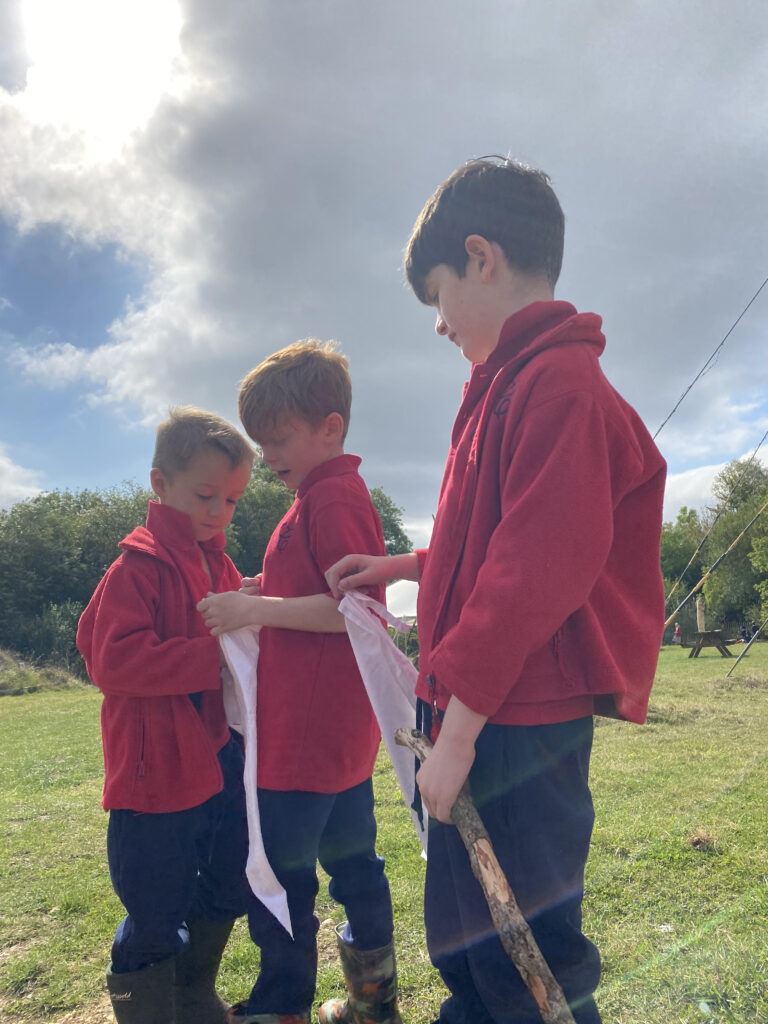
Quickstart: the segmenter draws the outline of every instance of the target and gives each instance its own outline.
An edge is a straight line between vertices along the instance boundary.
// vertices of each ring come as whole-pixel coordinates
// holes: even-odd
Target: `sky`
[[[249,369],[275,350],[302,337],[335,338],[349,359],[355,397],[347,449],[363,456],[362,474],[403,508],[406,528],[418,544],[428,537],[451,427],[470,364],[434,330],[435,312],[419,304],[403,281],[402,251],[416,216],[435,187],[468,157],[506,153],[549,172],[566,214],[566,250],[557,296],[603,316],[607,345],[601,365],[654,433],[768,275],[768,22],[763,1],[639,0],[536,0],[390,0],[385,5],[336,0],[5,0],[0,7],[0,508],[43,491],[147,484],[156,426],[172,404],[198,404],[236,421],[236,386]],[[664,518],[711,503],[711,479],[730,459],[750,455],[768,428],[768,285],[657,438],[670,470]]]

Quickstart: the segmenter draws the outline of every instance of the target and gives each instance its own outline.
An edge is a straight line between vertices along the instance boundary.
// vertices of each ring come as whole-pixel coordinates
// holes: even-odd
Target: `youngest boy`
[[[107,847],[111,880],[127,914],[116,930],[107,982],[118,1024],[220,1024],[227,1008],[215,992],[215,976],[235,918],[245,912],[244,868],[247,855],[247,830],[242,783],[243,759],[241,746],[230,734],[223,710],[218,644],[205,627],[195,605],[207,592],[240,586],[240,575],[224,552],[224,531],[249,481],[254,455],[246,440],[225,420],[197,409],[181,407],[159,426],[150,478],[157,500],[150,503],[145,527],[138,527],[119,544],[123,552],[108,570],[81,618],[76,639],[92,681],[104,694],[101,716],[105,769],[103,807],[110,812]]]
[[[261,576],[250,583],[257,594],[234,593],[212,596],[198,605],[214,634],[249,624],[261,626],[258,671],[258,796],[264,849],[275,875],[286,890],[294,940],[259,901],[253,900],[248,913],[251,938],[261,949],[260,974],[248,1000],[234,1007],[229,1019],[240,1024],[285,1024],[308,1021],[315,990],[317,962],[315,900],[318,888],[316,861],[331,875],[330,895],[344,905],[348,922],[336,930],[349,1001],[332,1000],[319,1010],[322,1024],[338,1021],[398,1022],[391,900],[383,862],[375,853],[376,828],[371,775],[381,737],[337,605],[328,594],[323,573],[346,552],[360,549],[372,555],[386,554],[380,521],[358,469],[360,458],[343,453],[352,399],[346,359],[327,344],[307,340],[290,346],[269,357],[245,378],[238,397],[241,419],[249,436],[260,445],[265,462],[297,497],[268,542]],[[373,595],[383,599],[383,588],[375,587]]]

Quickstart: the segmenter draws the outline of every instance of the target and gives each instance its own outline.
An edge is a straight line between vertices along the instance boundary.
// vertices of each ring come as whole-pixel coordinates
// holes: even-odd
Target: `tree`
[[[74,638],[77,619],[106,568],[118,554],[117,544],[122,537],[144,520],[149,492],[131,483],[108,491],[50,492],[16,504],[0,515],[0,643],[40,659],[53,658],[68,665],[77,660]]]
[[[403,509],[395,505],[391,498],[386,494],[382,488],[376,487],[370,491],[372,500],[381,520],[387,554],[391,555],[412,552],[413,544],[404,529],[402,521]]]
[[[52,660],[83,670],[74,645],[78,618],[107,568],[119,554],[118,544],[133,528],[144,523],[151,492],[132,483],[103,491],[53,491],[19,503],[0,513],[0,644],[40,660]],[[257,464],[227,532],[227,552],[244,575],[253,575],[261,570],[264,552],[273,531],[295,497],[265,465]],[[413,549],[402,527],[402,512],[379,487],[372,494],[382,519],[387,550],[393,554]]]
[[[762,574],[763,578],[756,586],[761,602],[760,616],[764,619],[768,616],[768,534],[756,539],[753,543],[752,550],[749,557],[755,570]]]
[[[734,549],[728,553],[704,585],[704,594],[709,612],[720,619],[741,621],[757,613],[759,589],[767,577],[750,556],[756,544],[761,549],[760,539],[768,535],[768,521],[765,517],[766,513],[758,519]],[[713,564],[747,526],[768,498],[768,472],[759,463],[733,460],[717,476],[713,484],[713,493],[726,508],[714,524],[707,545],[706,561],[708,566]]]
[[[759,504],[763,503],[768,495],[768,471],[756,460],[737,460],[732,461],[718,473],[713,482],[713,494],[718,500],[718,507],[725,505],[726,511],[735,511],[762,498]]]
[[[674,594],[678,602],[686,596],[700,579],[702,574],[702,559],[698,556],[689,567],[688,564],[706,531],[697,511],[684,506],[680,509],[675,523],[665,522],[662,527],[661,544],[661,563],[665,584],[665,591],[668,595],[682,574],[682,580]]]
[[[251,576],[261,571],[264,553],[271,534],[294,500],[293,493],[262,463],[256,463],[251,478],[245,493],[238,503],[227,533],[227,552],[243,575]]]

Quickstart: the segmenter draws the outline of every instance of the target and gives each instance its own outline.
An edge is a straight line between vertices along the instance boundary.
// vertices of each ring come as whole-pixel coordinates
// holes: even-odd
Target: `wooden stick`
[[[538,947],[528,924],[523,917],[513,893],[497,859],[488,834],[472,801],[466,782],[451,810],[451,817],[457,827],[469,855],[472,871],[482,888],[488,903],[492,919],[504,948],[535,1001],[543,1021],[547,1024],[576,1024],[561,988],[548,966]],[[396,744],[410,748],[419,760],[424,762],[432,749],[432,743],[420,730],[401,728],[395,732]]]

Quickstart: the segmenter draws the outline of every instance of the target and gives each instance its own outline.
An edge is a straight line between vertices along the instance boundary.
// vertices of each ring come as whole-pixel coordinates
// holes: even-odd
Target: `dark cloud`
[[[148,374],[160,362],[161,374],[143,393],[154,401],[195,401],[234,415],[234,384],[256,361],[300,336],[337,337],[350,359],[355,395],[350,443],[364,455],[371,484],[382,484],[413,518],[427,518],[434,507],[451,422],[468,367],[449,343],[433,334],[434,319],[403,286],[401,251],[420,207],[439,182],[468,156],[507,151],[550,172],[567,215],[566,256],[559,295],[603,315],[609,342],[603,362],[609,375],[655,430],[765,275],[768,51],[763,2],[703,6],[696,0],[619,4],[607,2],[472,3],[400,0],[374,5],[351,0],[265,0],[250,4],[185,0],[182,42],[185,63],[197,85],[188,95],[164,100],[132,156],[139,192],[156,188],[169,215],[152,220],[157,236],[169,238],[149,303],[155,342],[125,325],[120,336]],[[760,348],[768,315],[767,294],[734,334],[716,369],[696,388],[662,436],[662,446],[679,461],[727,459],[726,447],[749,433],[759,395],[768,389]],[[137,376],[123,394],[138,402]],[[182,298],[175,298],[171,282],[183,277]],[[191,323],[178,315],[188,301]]]

